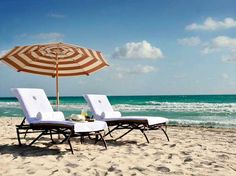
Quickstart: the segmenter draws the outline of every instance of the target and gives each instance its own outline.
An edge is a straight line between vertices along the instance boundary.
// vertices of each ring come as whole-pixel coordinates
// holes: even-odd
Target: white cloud
[[[177,42],[182,45],[187,46],[196,46],[202,43],[201,42],[201,41],[199,37],[190,37],[188,38],[178,39]]]
[[[113,58],[124,59],[156,59],[163,58],[163,54],[161,50],[162,49],[156,48],[158,47],[153,46],[148,42],[144,40],[145,41],[139,42],[129,42],[122,46],[115,49],[115,51],[112,56]]]
[[[148,65],[137,65],[131,68],[124,67],[118,66],[116,69],[116,75],[115,77],[119,79],[121,79],[125,77],[125,76],[134,75],[147,74],[153,72],[158,71],[158,69],[152,66]]]
[[[57,32],[50,32],[48,33],[43,33],[33,34],[23,33],[16,36],[17,38],[22,39],[30,39],[39,40],[39,42],[56,42],[63,41],[64,36],[65,35]]]
[[[228,78],[229,80],[229,75],[227,73],[223,73],[222,75],[223,79],[227,80]]]
[[[224,19],[223,21],[217,21],[210,17],[208,17],[204,22],[203,24],[192,23],[192,24],[186,26],[185,29],[190,31],[195,30],[206,30],[210,31],[223,29],[227,29],[236,27],[236,20],[232,19],[234,18],[229,18],[229,17]]]
[[[64,37],[64,35],[56,32],[51,32],[53,33],[41,33],[34,35],[32,35],[32,38],[35,38],[41,40],[57,41],[59,41],[63,39]]]
[[[205,45],[202,51],[203,54],[209,54],[219,52],[217,53],[222,53],[221,56],[223,62],[235,62],[236,60],[236,38],[232,38],[227,36],[218,36],[214,38],[208,43],[206,44]]]
[[[1,51],[0,52],[0,58],[6,54],[9,50],[3,50]]]
[[[65,18],[66,16],[62,14],[54,13],[50,13],[46,15],[49,17],[54,18]]]
[[[210,41],[210,43],[206,44],[206,45],[202,52],[205,54],[213,53],[214,52],[219,51],[226,50],[232,53],[232,52],[236,52],[236,38],[232,38],[225,36],[219,36],[215,38]]]
[[[225,62],[235,62],[236,60],[236,52],[233,52],[229,54],[230,55],[224,56],[222,57],[222,61]]]

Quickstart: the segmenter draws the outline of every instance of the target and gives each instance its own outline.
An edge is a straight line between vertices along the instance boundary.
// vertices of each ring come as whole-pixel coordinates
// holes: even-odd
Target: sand
[[[25,146],[19,147],[16,137],[15,125],[20,123],[20,119],[12,118],[0,118],[0,176],[17,175],[17,176],[30,175],[46,175],[61,176],[94,175],[98,176],[109,175],[175,175],[210,175],[219,176],[236,175],[236,129],[220,129],[208,128],[186,127],[169,127],[168,132],[170,139],[169,143],[161,131],[149,131],[148,135],[151,143],[146,143],[145,139],[140,132],[136,131],[117,141],[112,140],[110,137],[106,138],[108,146],[106,151],[101,143],[94,145],[92,141],[86,139],[84,144],[80,144],[79,139],[73,139],[72,143],[74,150],[74,156],[70,153],[68,145],[64,144],[50,146],[48,139],[42,139],[31,147]],[[118,132],[113,135],[118,136],[122,132]]]

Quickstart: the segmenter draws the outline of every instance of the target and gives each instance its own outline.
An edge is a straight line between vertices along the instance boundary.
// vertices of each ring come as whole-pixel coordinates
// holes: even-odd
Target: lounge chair
[[[24,134],[24,139],[28,133],[40,133],[29,145],[30,146],[33,144],[43,136],[50,135],[53,144],[55,142],[52,136],[54,134],[58,134],[58,136],[62,135],[65,138],[60,139],[61,143],[68,142],[71,151],[73,155],[73,149],[70,141],[71,137],[81,137],[81,144],[83,141],[84,136],[88,136],[92,139],[91,135],[95,135],[96,142],[101,139],[106,149],[107,147],[106,143],[101,133],[108,125],[104,122],[92,122],[78,123],[71,121],[65,120],[63,112],[58,111],[54,111],[43,89],[39,89],[19,88],[15,88],[11,90],[17,98],[23,111],[25,117],[21,124],[16,126],[17,136],[19,145],[22,145],[21,140],[21,135]]]
[[[133,130],[140,130],[145,137],[148,143],[149,143],[149,141],[145,132],[146,131],[161,129],[164,133],[169,142],[169,138],[166,132],[167,128],[168,119],[166,118],[161,117],[139,116],[121,116],[121,113],[118,111],[114,111],[106,95],[105,95],[86,94],[88,95],[84,95],[84,97],[88,104],[95,119],[98,120],[107,122],[108,128],[109,130],[108,133],[107,132],[105,136],[110,135],[113,131],[123,129],[127,129],[128,131],[123,134],[119,137],[116,139],[119,139],[123,137],[129,133]],[[110,127],[113,126],[112,130],[109,127]]]

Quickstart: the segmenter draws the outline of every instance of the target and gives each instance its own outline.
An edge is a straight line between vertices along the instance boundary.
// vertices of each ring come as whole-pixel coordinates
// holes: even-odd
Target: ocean
[[[110,96],[108,97],[114,109],[121,112],[122,115],[153,116],[161,116],[166,117],[170,119],[170,124],[193,125],[205,126],[210,127],[217,127],[236,128],[236,95],[177,95],[175,96]],[[84,109],[90,112],[83,97],[60,97],[60,111],[64,112],[65,116],[68,117],[72,114],[80,114],[81,110]],[[22,109],[21,111],[19,104],[15,98],[0,98],[0,118],[5,117],[23,117]],[[49,100],[55,109],[55,97],[49,97]]]

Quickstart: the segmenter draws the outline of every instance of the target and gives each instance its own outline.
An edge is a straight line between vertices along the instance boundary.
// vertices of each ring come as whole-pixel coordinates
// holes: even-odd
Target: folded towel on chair
[[[38,112],[36,117],[41,121],[63,121],[65,120],[64,115],[61,111],[57,111],[53,112]]]
[[[102,112],[101,117],[103,118],[101,119],[108,118],[117,118],[121,117],[121,113],[118,111],[112,111],[108,112]]]

